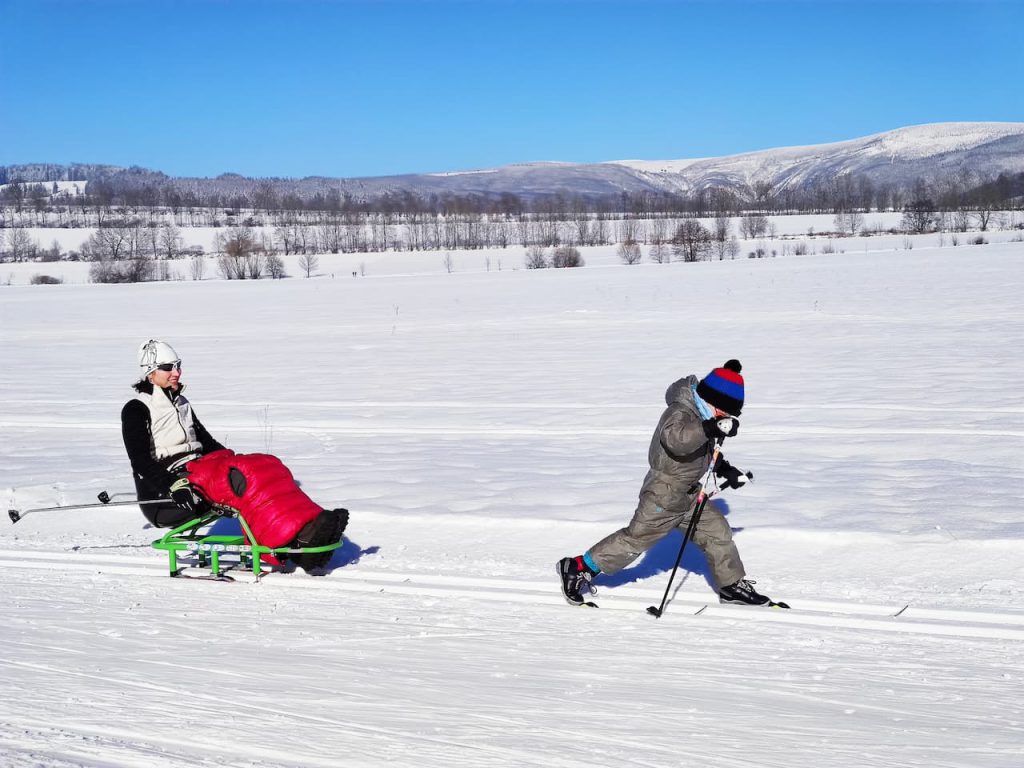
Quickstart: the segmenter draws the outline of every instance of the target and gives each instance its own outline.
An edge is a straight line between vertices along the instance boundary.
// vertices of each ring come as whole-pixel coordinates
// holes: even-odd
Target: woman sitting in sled
[[[235,454],[216,441],[202,425],[182,391],[180,358],[169,344],[154,339],[143,343],[138,350],[139,377],[134,385],[137,395],[124,405],[121,414],[123,440],[130,460],[139,501],[168,501],[141,505],[145,517],[156,527],[176,527],[215,511],[242,514],[257,542],[263,546],[301,548],[319,547],[340,541],[348,521],[347,509],[324,510],[312,501],[297,485],[289,470],[275,457],[264,454]],[[307,570],[325,566],[331,552],[300,555],[296,562]]]

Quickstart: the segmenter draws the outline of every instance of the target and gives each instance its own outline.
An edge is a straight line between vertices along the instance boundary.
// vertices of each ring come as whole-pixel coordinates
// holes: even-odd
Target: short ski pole
[[[713,478],[714,468],[721,451],[721,439],[716,445],[708,472],[702,484],[699,496],[686,531],[661,602],[660,607],[651,606],[647,607],[647,613],[658,619],[663,615],[673,581],[682,559],[688,541],[692,539],[703,510],[707,502],[715,492],[708,493],[707,488],[708,482]]]
[[[153,504],[161,504],[174,503],[169,499],[141,500],[110,501],[110,497],[105,491],[99,495],[99,503],[92,503],[34,508],[20,511],[14,508],[8,509],[8,515],[11,520],[12,524],[19,522],[25,515],[41,512],[66,511],[89,509],[100,507],[141,506]]]

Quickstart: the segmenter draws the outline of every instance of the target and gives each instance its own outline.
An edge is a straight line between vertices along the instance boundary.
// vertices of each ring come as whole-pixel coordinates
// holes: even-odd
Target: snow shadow
[[[678,556],[685,529],[676,528],[661,539],[632,565],[613,575],[600,574],[595,577],[593,584],[599,587],[613,588],[644,580],[653,576],[671,571]],[[673,587],[673,592],[695,575],[701,577],[712,590],[716,588],[706,559],[702,551],[692,542],[688,542]],[[708,503],[726,518],[730,511],[727,503],[723,499],[717,498]],[[734,533],[743,529],[732,528]]]
[[[376,545],[365,548],[361,548],[358,544],[347,538],[345,538],[343,545],[334,551],[331,559],[328,563],[325,570],[327,574],[338,568],[357,563],[363,556],[375,554],[379,551],[380,547]]]

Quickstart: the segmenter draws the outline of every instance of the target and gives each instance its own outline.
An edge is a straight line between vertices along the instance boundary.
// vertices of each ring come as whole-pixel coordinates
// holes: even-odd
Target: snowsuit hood
[[[703,430],[702,419],[693,392],[699,380],[694,374],[675,381],[665,392],[666,407],[653,434],[648,456],[650,469],[644,481],[640,495],[650,497],[658,506],[670,511],[684,512],[692,506],[699,490],[698,482],[709,467],[714,446]]]
[[[690,375],[673,382],[667,389],[665,395],[665,401],[667,406],[690,403],[696,413],[696,406],[693,401],[692,392],[699,380],[695,375]]]

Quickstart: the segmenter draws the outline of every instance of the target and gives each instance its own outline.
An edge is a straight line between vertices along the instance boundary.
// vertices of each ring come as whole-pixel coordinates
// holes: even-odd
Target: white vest
[[[154,457],[158,460],[197,452],[202,449],[202,444],[197,440],[190,403],[180,391],[174,402],[158,387],[154,385],[152,394],[143,392],[139,393],[137,399],[147,406],[150,414],[151,430],[151,447]]]

